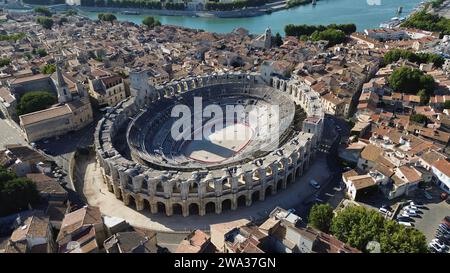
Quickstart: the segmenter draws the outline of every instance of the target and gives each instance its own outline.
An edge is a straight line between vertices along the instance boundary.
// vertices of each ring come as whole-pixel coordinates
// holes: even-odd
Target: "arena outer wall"
[[[257,73],[220,73],[172,81],[162,86],[150,86],[147,82],[145,71],[139,71],[130,74],[132,96],[108,111],[97,126],[95,136],[95,152],[109,190],[126,205],[135,204],[136,210],[141,211],[148,208],[152,213],[164,212],[169,217],[176,211],[185,216],[192,214],[204,215],[208,212],[222,213],[225,209],[237,209],[239,205],[250,206],[256,201],[263,201],[266,197],[286,188],[307,170],[314,158],[322,134],[324,114],[319,101],[319,95],[306,85],[298,80],[286,80],[275,77],[265,77]],[[146,165],[124,157],[113,145],[114,138],[119,131],[130,122],[130,117],[134,116],[152,102],[165,96],[170,97],[182,92],[189,92],[201,86],[212,86],[225,82],[234,82],[238,84],[262,83],[273,87],[276,92],[285,92],[300,106],[306,111],[307,117],[303,124],[302,132],[276,150],[254,161],[236,166],[235,172],[231,173],[225,169],[209,170],[203,169],[192,171],[156,170]]]

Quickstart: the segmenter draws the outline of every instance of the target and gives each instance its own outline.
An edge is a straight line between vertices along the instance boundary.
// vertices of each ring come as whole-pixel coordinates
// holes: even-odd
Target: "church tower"
[[[268,49],[269,48],[271,48],[272,44],[272,36],[270,27],[268,27],[265,31],[264,47]]]
[[[69,102],[72,100],[72,96],[67,83],[65,81],[63,76],[59,65],[57,65],[56,68],[55,76],[54,81],[57,92],[58,98],[58,102],[60,103],[64,103]]]

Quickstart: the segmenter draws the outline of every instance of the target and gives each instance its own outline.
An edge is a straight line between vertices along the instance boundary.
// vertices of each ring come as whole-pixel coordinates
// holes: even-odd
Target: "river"
[[[190,28],[201,29],[211,32],[225,33],[229,32],[238,27],[244,27],[252,33],[260,33],[264,32],[265,28],[270,27],[273,33],[279,32],[284,36],[284,26],[288,24],[319,24],[342,23],[355,23],[359,31],[369,28],[377,28],[381,22],[388,20],[393,17],[397,16],[397,9],[403,5],[403,12],[400,16],[406,16],[422,1],[418,0],[322,0],[317,2],[316,6],[310,5],[300,6],[285,10],[275,12],[261,16],[246,18],[209,18],[177,16],[153,16],[161,21],[162,24],[182,26]],[[140,24],[145,15],[125,15],[116,13],[118,20],[125,20]],[[93,19],[97,19],[97,13],[93,12],[83,12],[82,14],[87,16]]]

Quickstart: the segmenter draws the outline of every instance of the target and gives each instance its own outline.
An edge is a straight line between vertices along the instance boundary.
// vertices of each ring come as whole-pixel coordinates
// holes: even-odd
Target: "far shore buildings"
[[[32,142],[47,138],[58,136],[81,129],[93,121],[93,114],[91,104],[87,93],[84,88],[68,75],[63,73],[58,65],[56,72],[49,76],[40,74],[12,80],[9,84],[9,88],[4,87],[0,89],[0,104],[0,108],[5,116],[17,122],[23,130],[27,141]],[[16,110],[17,103],[24,94],[34,91],[47,91],[53,93],[57,96],[58,103],[47,109],[30,113],[17,117]]]

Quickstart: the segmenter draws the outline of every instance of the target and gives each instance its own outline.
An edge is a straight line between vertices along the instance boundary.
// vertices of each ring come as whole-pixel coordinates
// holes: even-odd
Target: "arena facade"
[[[161,212],[169,216],[175,213],[185,216],[212,213],[219,214],[228,209],[234,210],[241,206],[249,206],[256,201],[262,201],[268,196],[285,189],[307,170],[314,158],[322,132],[324,115],[320,103],[318,94],[297,80],[288,80],[256,73],[220,73],[189,78],[169,82],[159,86],[150,86],[145,70],[130,72],[132,96],[108,111],[97,126],[95,136],[96,155],[104,175],[104,180],[111,192],[126,205],[134,205],[138,211],[148,209],[153,213]],[[269,121],[269,129],[276,125],[278,136],[276,143],[263,138],[255,138],[262,132],[260,127],[233,120],[228,127],[224,126],[223,130],[229,130],[239,134],[242,130],[251,133],[235,141],[222,141],[214,131],[198,140],[174,140],[170,134],[170,127],[177,121],[171,114],[173,107],[180,104],[185,105],[195,113],[194,100],[199,97],[203,99],[203,107],[214,104],[224,108],[231,105],[252,105],[263,111],[274,105],[278,106],[279,114],[278,121]],[[301,131],[293,125],[295,107],[301,107],[306,113],[306,119],[302,120]]]

